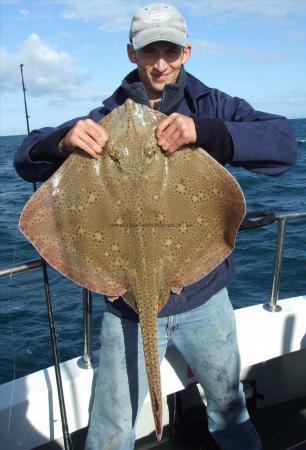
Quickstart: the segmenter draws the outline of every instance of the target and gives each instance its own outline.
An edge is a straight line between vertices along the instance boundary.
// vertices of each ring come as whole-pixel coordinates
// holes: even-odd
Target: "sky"
[[[128,61],[126,50],[130,22],[135,10],[153,1],[131,0],[0,0],[0,35],[1,39],[0,58],[0,136],[26,134],[26,126],[20,70],[20,63],[23,67],[31,129],[58,125],[72,118],[83,116],[96,107],[116,89],[126,74],[136,67]],[[256,109],[286,116],[290,118],[306,118],[306,0],[168,0],[182,12],[188,25],[189,39],[193,47],[192,56],[186,66],[187,70],[207,85],[246,100]]]

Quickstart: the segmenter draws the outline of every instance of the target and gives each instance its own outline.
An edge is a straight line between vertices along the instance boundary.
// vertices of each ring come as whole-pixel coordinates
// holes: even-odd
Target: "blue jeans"
[[[207,302],[201,306],[180,314],[158,319],[158,332],[160,360],[165,356],[167,345],[171,341],[182,354],[205,391],[207,403],[208,426],[213,438],[222,450],[261,450],[262,446],[256,431],[250,421],[246,407],[242,386],[239,380],[240,372],[240,360],[238,348],[234,313],[226,289],[222,289]],[[119,318],[111,313],[105,312],[102,323],[100,363],[96,381],[95,393],[86,445],[86,450],[132,450],[134,446],[136,421],[148,390],[141,335],[139,324],[129,320]]]

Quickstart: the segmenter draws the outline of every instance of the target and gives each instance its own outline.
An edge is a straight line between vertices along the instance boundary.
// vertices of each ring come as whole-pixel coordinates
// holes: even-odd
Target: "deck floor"
[[[282,403],[276,406],[271,406],[258,409],[252,419],[253,422],[262,440],[265,450],[286,450],[304,441],[305,443],[297,450],[306,450],[306,396],[302,398]],[[141,450],[147,450],[151,449],[160,450],[215,450],[216,446],[205,446],[199,445],[195,446],[170,442],[165,440],[165,441],[156,446],[139,442],[134,449]]]
[[[306,397],[276,405],[258,409],[252,420],[263,442],[265,450],[286,450],[304,441],[304,444],[296,448],[296,450],[306,450]],[[155,441],[153,435],[151,440],[147,438],[141,440],[136,443],[135,450],[148,450],[152,449],[157,450],[213,450],[217,447],[212,447],[205,445],[193,445],[171,442],[167,437],[167,430],[165,431],[163,440],[159,443]],[[87,429],[83,429],[72,434],[73,450],[84,450],[84,446]],[[37,447],[36,450],[62,450],[63,446],[53,443]]]

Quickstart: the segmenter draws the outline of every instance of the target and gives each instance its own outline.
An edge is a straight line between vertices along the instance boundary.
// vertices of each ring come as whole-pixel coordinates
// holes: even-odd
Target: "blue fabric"
[[[205,391],[207,402],[208,425],[212,436],[222,450],[261,450],[262,446],[256,431],[249,419],[242,387],[239,381],[240,365],[234,313],[226,289],[222,289],[206,303],[185,313],[158,320],[158,333],[160,360],[164,357],[168,345],[174,345],[182,354]],[[134,448],[136,420],[148,390],[140,327],[137,323],[125,319],[121,319],[106,311],[102,320],[100,366],[96,380],[94,401],[91,413],[86,450],[130,450]]]
[[[295,164],[297,149],[290,122],[283,117],[254,110],[245,100],[230,96],[216,89],[211,89],[191,75],[187,73],[187,81],[184,100],[180,104],[177,112],[186,115],[195,114],[204,119],[218,118],[224,122],[228,129],[234,144],[234,151],[233,164],[241,166],[253,171],[270,175],[276,175],[285,171]],[[14,163],[16,169],[20,176],[28,181],[45,181],[57,168],[56,164],[44,162],[34,162],[30,159],[29,152],[34,145],[48,136],[60,129],[74,125],[79,120],[88,117],[97,123],[114,108],[124,103],[126,97],[122,88],[118,88],[113,95],[104,101],[104,106],[94,109],[86,116],[75,118],[55,128],[48,127],[33,131],[24,141],[16,155]]]
[[[188,116],[195,114],[203,120],[208,119],[221,119],[228,130],[233,143],[234,152],[232,164],[244,167],[255,172],[264,173],[268,175],[277,175],[287,170],[295,163],[297,148],[289,121],[282,117],[254,110],[245,100],[230,96],[216,89],[211,89],[187,72],[187,80],[183,98],[178,107],[178,112]],[[191,286],[185,287],[180,295],[171,294],[167,303],[158,316],[163,317],[183,312],[200,305],[221,289],[229,284],[234,276],[234,265],[232,255],[204,278]],[[34,131],[25,139],[15,157],[15,166],[20,176],[29,181],[43,181],[53,174],[63,161],[63,155],[55,150],[53,163],[44,161],[32,161],[29,154],[32,147],[47,137],[55,133],[61,135],[60,130],[70,128],[81,118],[76,118],[55,128],[45,128]],[[104,106],[94,109],[88,116],[97,123],[107,114],[126,100],[126,91],[120,86],[112,96],[104,101]],[[106,300],[109,311],[119,316],[138,321],[138,315],[120,299],[111,304]]]

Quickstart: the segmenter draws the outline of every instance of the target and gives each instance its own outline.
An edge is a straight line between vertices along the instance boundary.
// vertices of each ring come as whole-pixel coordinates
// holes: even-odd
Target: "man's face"
[[[128,55],[131,62],[137,64],[139,75],[151,100],[159,99],[166,84],[175,83],[179,74],[181,66],[187,62],[191,53],[191,46],[189,45],[183,48],[183,47],[167,42],[160,41],[151,44],[139,50],[135,51],[131,45],[128,45]]]

